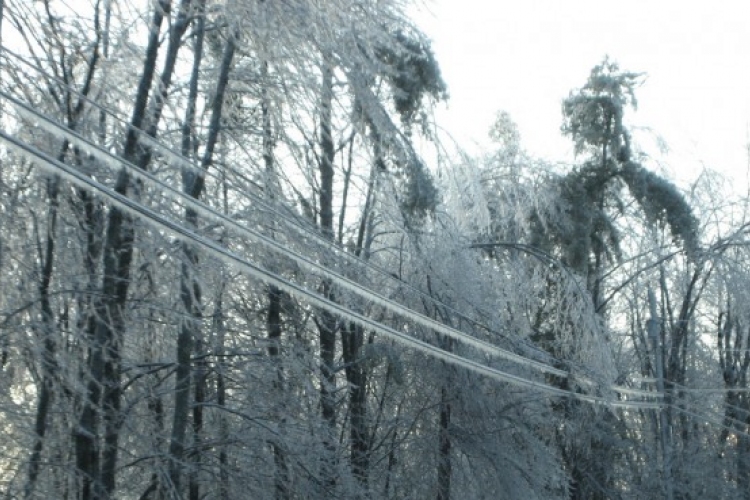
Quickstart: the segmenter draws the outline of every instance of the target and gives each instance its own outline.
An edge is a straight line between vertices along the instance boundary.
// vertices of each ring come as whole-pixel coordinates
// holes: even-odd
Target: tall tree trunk
[[[653,292],[649,287],[648,294],[650,317],[647,323],[648,334],[652,344],[655,360],[657,387],[660,393],[664,395],[665,404],[669,404],[671,399],[666,391],[664,382],[663,349],[661,343],[661,322],[657,315],[657,309],[656,300]],[[662,456],[664,495],[667,500],[672,500],[674,496],[674,485],[672,479],[672,442],[671,419],[670,413],[667,408],[660,409],[660,439]]]
[[[185,310],[189,317],[181,322],[177,342],[177,362],[175,396],[175,405],[169,454],[170,460],[169,476],[172,487],[179,493],[185,457],[185,442],[190,409],[191,358],[195,339],[200,338],[200,330],[202,318],[202,292],[199,281],[195,277],[199,260],[196,249],[188,244],[183,244],[184,257],[180,279],[181,299]],[[202,173],[183,171],[183,190],[191,197],[197,199],[202,195],[205,183],[204,173],[213,162],[213,155],[221,128],[220,124],[224,99],[235,52],[235,41],[231,33],[224,47],[212,109],[205,150],[201,163]],[[194,210],[187,208],[185,217],[187,225],[196,229],[198,221],[198,215]],[[183,149],[190,150],[190,141],[183,136]],[[198,410],[196,421],[202,421],[202,410]],[[194,485],[193,494],[200,496]],[[192,118],[189,114],[185,121]],[[200,59],[195,64],[200,65]]]
[[[364,343],[364,330],[358,325],[350,324],[342,330],[342,353],[349,390],[350,431],[349,435],[350,455],[350,464],[354,476],[359,482],[366,496],[369,494],[370,451],[371,443],[367,427],[367,372],[362,359],[362,350]],[[354,253],[358,257],[367,259],[369,254],[365,242],[374,194],[374,187],[378,171],[379,154],[380,148],[376,146],[376,161],[372,169],[364,206],[360,220]],[[349,174],[345,182],[349,183]]]
[[[349,441],[350,447],[350,461],[353,474],[367,495],[369,479],[369,457],[370,451],[367,424],[366,390],[367,380],[367,375],[361,356],[364,338],[364,330],[357,325],[350,324],[347,328],[342,328],[342,354],[346,368],[345,371],[349,388],[349,403],[350,425]]]
[[[47,188],[49,204],[48,224],[46,234],[44,250],[39,249],[42,268],[39,287],[41,313],[42,353],[41,376],[35,423],[35,440],[29,463],[28,478],[24,493],[25,498],[32,497],[40,469],[42,452],[47,428],[47,420],[53,397],[53,377],[57,370],[54,316],[49,295],[54,265],[57,219],[58,212],[59,176],[47,180]],[[65,156],[63,151],[60,156]]]
[[[225,351],[225,321],[223,303],[223,297],[226,284],[224,280],[220,285],[216,295],[215,306],[213,313],[213,321],[215,336],[215,350],[217,354],[217,361],[215,365],[216,377],[216,400],[221,412],[218,416],[219,450],[218,462],[219,466],[219,473],[218,496],[219,500],[230,500],[229,457],[227,452],[229,436],[227,418],[222,410],[226,404],[227,391],[225,374],[226,370],[226,364],[224,359]],[[223,169],[221,173],[222,195],[222,210],[224,215],[229,215],[229,197],[226,174]],[[223,158],[225,150],[223,146],[220,152]],[[223,234],[220,238],[220,243],[223,243]],[[224,141],[222,135],[222,146]]]
[[[202,450],[204,418],[203,409],[206,399],[208,369],[204,351],[205,347],[203,339],[200,331],[198,331],[198,338],[195,339],[194,346],[194,351],[198,360],[195,364],[194,383],[193,422],[192,428],[193,438],[191,457],[191,468],[192,472],[189,476],[188,489],[188,496],[189,500],[200,500],[201,496],[200,481],[200,477],[199,473],[201,469],[202,459]]]
[[[115,489],[121,393],[119,368],[124,322],[123,313],[127,298],[134,239],[132,221],[122,210],[112,206],[108,218],[108,225],[103,248],[104,258],[101,297],[95,304],[93,342],[89,364],[90,377],[86,399],[76,432],[76,462],[81,478],[81,500],[110,498]],[[137,130],[142,128],[156,65],[159,43],[159,35],[164,16],[170,12],[171,0],[160,0],[154,11],[142,74],[135,99],[135,103],[124,149],[124,159],[132,162],[136,159],[137,145]],[[119,193],[124,194],[128,191],[129,177],[123,169],[118,176],[115,189]],[[103,412],[104,426],[104,442],[100,449],[97,437],[99,433],[98,410],[100,404]],[[140,168],[145,168],[147,163],[139,163]]]
[[[267,89],[269,66],[267,61],[262,61],[261,66],[261,99],[263,142],[263,156],[266,178],[265,188],[271,202],[275,201],[278,189],[274,152],[273,124],[271,118],[271,104]],[[281,307],[282,291],[270,284],[268,290],[268,308],[266,324],[269,343],[267,351],[275,372],[273,384],[274,391],[280,395],[284,391],[283,376],[280,359],[282,330],[281,315]],[[275,468],[274,475],[274,483],[275,499],[280,500],[288,500],[290,496],[290,481],[288,461],[281,442],[277,439],[270,443],[274,459]],[[277,414],[277,421],[281,432],[283,416]]]
[[[742,493],[742,498],[750,500],[750,439],[747,435],[750,424],[750,403],[746,392],[748,379],[747,374],[750,367],[750,350],[748,350],[748,339],[738,321],[734,316],[728,303],[726,312],[719,313],[717,342],[718,356],[726,391],[725,395],[724,426],[720,433],[720,444],[725,447],[731,430],[736,431],[736,473],[738,489]]]
[[[450,428],[451,424],[451,396],[450,392],[451,382],[451,368],[445,367],[448,371],[447,378],[442,382],[442,386],[440,392],[439,415],[439,427],[438,440],[439,446],[437,476],[437,500],[450,500],[451,496],[452,462],[452,444]],[[451,339],[443,339],[443,344],[442,349],[452,353],[453,347]],[[449,319],[445,315],[444,320]]]
[[[277,288],[269,284],[268,297],[267,327],[268,335],[268,353],[275,372],[275,378],[273,382],[274,392],[283,392],[283,375],[281,369],[279,356],[282,330],[281,319],[281,304],[282,292]],[[286,454],[280,442],[273,440],[271,444],[275,464],[274,479],[274,491],[276,500],[286,500],[290,498],[290,484],[289,469]],[[281,427],[282,416],[277,414],[277,421]]]
[[[56,357],[55,321],[50,298],[50,287],[54,266],[56,243],[56,231],[59,203],[58,197],[60,178],[54,177],[48,180],[47,189],[49,204],[48,226],[43,250],[39,248],[39,256],[42,267],[39,287],[42,327],[42,362],[41,377],[35,424],[35,440],[29,462],[29,469],[24,494],[26,498],[32,497],[40,469],[40,464],[47,427],[47,421],[54,394],[52,389],[54,375],[58,372]],[[69,129],[75,129],[84,107],[85,98],[89,95],[100,56],[100,45],[102,38],[99,23],[100,10],[98,4],[95,13],[95,21],[97,32],[88,63],[88,67],[80,91],[81,95],[73,105],[73,94],[69,89],[65,89],[64,111]],[[64,50],[61,50],[60,65],[66,82],[70,85],[68,63]],[[63,162],[69,150],[69,143],[64,141],[56,158]],[[56,32],[59,28],[56,21],[50,18],[51,29]],[[2,5],[0,5],[0,26],[2,23]],[[61,44],[62,38],[55,36],[56,43]]]
[[[337,481],[335,472],[336,462],[335,428],[336,422],[335,392],[336,388],[335,369],[335,355],[337,318],[327,311],[321,309],[316,320],[319,334],[321,365],[321,378],[320,391],[322,420],[328,425],[322,440],[326,454],[323,458],[321,475],[324,487],[330,489],[334,487]],[[320,227],[325,237],[333,241],[333,187],[334,171],[333,167],[335,152],[332,135],[333,69],[330,62],[325,58],[322,68],[321,101],[320,108],[320,138],[321,158],[319,162],[320,185],[319,194],[320,218]],[[334,300],[332,283],[328,279],[324,279],[321,285],[321,293],[330,300]]]
[[[449,500],[450,498],[452,469],[451,452],[450,424],[451,420],[451,406],[447,389],[445,386],[441,388],[441,396],[439,408],[440,414],[439,421],[439,446],[437,484],[437,500]]]
[[[226,390],[224,352],[224,325],[222,291],[219,291],[214,312],[214,324],[216,335],[216,350],[218,359],[216,369],[216,401],[217,405],[221,410],[226,404]],[[218,459],[219,473],[218,496],[219,500],[230,500],[229,473],[228,469],[229,465],[229,458],[227,452],[227,448],[228,432],[226,419],[222,412],[218,417],[219,421],[218,425],[219,429],[219,455]]]
[[[180,296],[186,315],[180,323],[176,349],[177,368],[175,374],[176,379],[174,393],[175,403],[169,449],[169,480],[168,485],[161,484],[161,498],[169,498],[167,488],[173,488],[175,494],[180,496],[182,472],[184,465],[185,445],[190,408],[191,370],[191,358],[193,354],[193,342],[199,331],[202,317],[201,306],[201,288],[192,277],[192,273],[196,272],[197,256],[194,249],[187,245],[183,245],[183,260],[181,265]],[[201,2],[196,17],[196,34],[193,60],[185,118],[182,125],[182,135],[181,152],[183,156],[190,158],[194,132],[199,72],[202,59],[205,20]],[[190,210],[188,223],[194,226],[198,216]],[[153,112],[158,113],[163,106],[161,97],[156,103]],[[183,189],[189,189],[187,185]]]
[[[192,333],[194,340],[193,354],[197,360],[195,368],[194,383],[193,422],[193,450],[191,454],[191,465],[193,473],[189,474],[188,495],[189,500],[199,500],[201,496],[198,472],[201,467],[201,445],[203,430],[203,405],[206,398],[207,368],[205,358],[203,336],[200,325],[202,314],[200,285],[191,275],[197,271],[198,258],[195,252],[186,253],[186,261],[183,266],[190,264],[192,269],[183,269],[181,277],[181,287],[185,287],[187,279],[192,277],[193,298],[195,304],[189,304],[184,299],[183,304],[186,308],[191,305],[193,310],[186,309],[187,313],[193,316],[195,329]],[[184,157],[190,157],[190,151],[194,148],[192,139],[193,132],[199,70],[202,54],[205,27],[203,11],[205,0],[202,0],[196,42],[196,53],[190,87],[189,103],[185,121],[188,125],[183,128],[182,153]]]
[[[437,500],[449,500],[451,495],[452,465],[452,444],[450,431],[451,421],[451,400],[450,390],[452,378],[452,368],[445,366],[447,373],[446,377],[441,383],[439,409],[438,452],[437,477]],[[447,325],[452,326],[450,315],[441,308],[435,307],[435,316],[440,318]],[[440,348],[448,352],[452,352],[454,347],[451,338],[440,338]],[[431,279],[428,274],[427,279],[427,289],[430,297],[440,298],[434,296]]]

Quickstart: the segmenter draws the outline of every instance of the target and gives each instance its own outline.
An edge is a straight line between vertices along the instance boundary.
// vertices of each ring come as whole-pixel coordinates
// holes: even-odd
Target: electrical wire
[[[564,378],[574,378],[576,382],[593,386],[600,386],[589,377],[571,373],[519,355],[468,335],[425,316],[364,287],[312,260],[287,248],[276,241],[254,230],[241,225],[234,220],[182,192],[173,188],[151,174],[132,165],[71,130],[43,115],[22,102],[0,91],[0,97],[9,101],[27,120],[45,123],[41,127],[51,133],[62,137],[83,150],[95,156],[106,166],[115,163],[143,181],[155,184],[162,192],[170,195],[174,201],[183,202],[202,216],[231,227],[236,231],[258,242],[306,267],[317,274],[331,278],[338,285],[373,303],[376,303],[387,309],[413,321],[487,353],[542,372]],[[606,389],[625,395],[647,398],[659,398],[659,394],[620,386],[610,385]]]
[[[471,346],[492,355],[554,375],[565,378],[571,374],[564,371],[521,356],[465,334],[404,306],[378,293],[367,289],[350,279],[334,271],[311,259],[292,250],[273,239],[251,228],[240,225],[236,221],[181,191],[175,189],[148,172],[141,169],[112,154],[73,131],[64,127],[18,100],[0,90],[0,96],[12,103],[25,119],[40,121],[45,124],[42,128],[68,140],[72,144],[101,160],[104,165],[110,165],[114,162],[134,176],[159,189],[162,194],[166,194],[174,201],[181,202],[208,220],[220,223],[236,232],[265,246],[270,250],[290,259],[310,271],[332,280],[340,287],[358,295],[362,298],[423,326],[441,333],[455,340]]]
[[[331,273],[349,290],[369,300],[423,325],[492,355],[536,369],[548,374],[565,378],[574,377],[577,383],[600,386],[589,377],[578,373],[572,373],[506,350],[444,325],[370,290],[306,257],[286,249],[276,241],[248,228],[241,226],[237,222],[164,183],[150,174],[129,164],[113,154],[45,116],[6,93],[0,92],[3,97],[10,101],[22,114],[32,115],[32,120],[40,120],[56,129],[56,134],[61,135],[99,158],[106,166],[114,161],[134,175],[150,182],[158,183],[159,187],[170,193],[176,201],[184,200],[204,216],[230,225],[246,235],[274,248],[302,265],[308,265],[314,273]],[[351,259],[388,277],[395,278],[392,274],[342,250],[311,229],[288,217],[256,195],[249,193],[255,202],[292,224],[295,229],[302,230],[305,236],[312,236],[340,256]],[[163,153],[170,159],[183,166],[204,174],[204,170],[158,141],[142,133],[141,140]],[[658,394],[620,386],[610,385],[607,389],[623,394],[658,399]],[[398,280],[426,298],[491,332],[492,330],[410,285]],[[116,119],[124,123],[115,113],[74,89],[64,82],[59,82],[73,92]],[[8,50],[13,56],[33,69],[52,79],[57,79]],[[565,365],[576,368],[565,361]]]
[[[59,174],[70,182],[84,189],[93,191],[108,199],[113,205],[186,243],[195,244],[209,254],[257,279],[273,285],[286,292],[315,306],[333,313],[364,328],[371,330],[434,358],[496,380],[540,391],[552,396],[570,397],[589,403],[613,407],[637,409],[657,409],[664,406],[660,402],[614,401],[606,398],[563,389],[502,371],[462,357],[394,329],[327,299],[260,266],[243,259],[215,242],[194,232],[135,201],[105,186],[76,169],[65,164],[0,130],[0,139],[15,151],[53,174]]]
[[[663,383],[676,387],[676,390],[682,391],[688,393],[724,394],[725,393],[750,393],[750,387],[727,388],[725,387],[688,387],[672,381],[665,379]],[[655,384],[657,382],[655,378],[637,378],[632,380],[634,383]]]
[[[540,350],[534,345],[494,330],[476,319],[472,318],[408,283],[382,268],[345,251],[321,235],[314,229],[303,223],[296,217],[281,212],[278,206],[273,205],[251,191],[243,192],[262,208],[281,218],[286,226],[298,232],[301,236],[311,238],[338,257],[371,270],[379,275],[398,282],[399,286],[406,288],[447,311],[490,333],[504,338],[522,346],[525,350],[533,352],[551,361],[577,370],[576,377],[577,382],[594,386],[598,384],[590,377],[582,374],[588,370],[583,367],[573,365],[567,361],[561,361]],[[68,83],[32,64],[10,50],[4,50],[7,54],[37,72],[54,81],[101,111],[107,114],[128,128],[133,128],[118,113],[83,94]],[[215,174],[207,172],[177,152],[150,136],[140,129],[136,129],[140,140],[146,145],[161,152],[166,158],[183,168],[187,168],[201,175],[218,178]],[[561,370],[550,365],[506,350],[502,357],[517,357],[532,363],[540,363],[537,368],[550,374],[562,377],[570,376],[570,372]],[[245,175],[228,165],[225,169],[256,186],[253,181],[247,179]],[[632,389],[624,388],[620,392],[634,393]],[[118,158],[99,148],[118,162]],[[41,114],[35,113],[40,118],[50,121]],[[461,332],[469,338],[475,338]]]
[[[64,138],[100,160],[104,165],[109,165],[114,161],[121,167],[126,168],[130,174],[157,185],[161,189],[170,194],[175,201],[186,201],[190,208],[200,211],[206,217],[229,225],[240,233],[257,240],[303,265],[320,270],[323,266],[305,257],[288,250],[277,242],[253,230],[240,225],[235,221],[227,216],[173,188],[157,178],[114,155],[75,132],[54,121],[33,109],[26,104],[1,91],[0,96],[13,104],[23,117],[30,121],[41,121],[46,124],[42,127],[47,131]],[[492,354],[523,363],[528,362],[549,374],[564,377],[570,376],[567,372],[498,348],[488,343],[469,336],[464,336],[455,340],[472,339],[468,342],[478,342],[474,346]],[[402,315],[411,314],[418,314],[385,297],[375,295],[367,289],[368,296],[362,297],[391,309]],[[347,280],[345,287],[362,296],[364,287],[342,276],[336,276],[336,280]],[[430,328],[447,328],[443,324],[422,315],[421,320],[430,322],[422,325]],[[450,334],[444,331],[441,333]]]
[[[279,217],[286,226],[306,238],[311,238],[336,256],[356,265],[370,270],[385,278],[395,281],[401,286],[462,319],[483,330],[521,345],[525,349],[554,362],[573,367],[568,361],[563,362],[540,350],[532,344],[511,337],[493,329],[481,322],[448,305],[413,285],[402,280],[385,269],[344,250],[301,221],[295,215],[282,212],[281,208],[286,209],[285,205],[272,204],[250,190],[242,192],[263,209]],[[127,128],[135,130],[139,135],[139,140],[144,144],[158,151],[167,159],[182,168],[186,168],[196,173],[217,179],[217,175],[203,169],[190,160],[139,129],[135,129],[122,117],[116,112],[77,90],[70,84],[47,72],[11,51],[6,49],[2,55],[10,56],[59,85],[113,118]],[[261,189],[263,189],[236,169],[228,165],[224,169]],[[581,375],[586,369],[579,366],[578,382],[596,385],[589,377]],[[550,372],[558,376],[566,376],[567,372]],[[543,363],[549,367],[551,363]]]

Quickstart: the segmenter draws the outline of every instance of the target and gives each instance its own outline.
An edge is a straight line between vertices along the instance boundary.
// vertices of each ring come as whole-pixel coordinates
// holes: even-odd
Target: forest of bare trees
[[[275,499],[666,499],[750,498],[750,198],[734,197],[728,181],[706,170],[686,191],[675,186],[634,140],[624,118],[633,110],[643,78],[605,57],[562,103],[561,129],[576,148],[575,164],[553,165],[527,152],[511,116],[500,111],[490,132],[493,150],[470,156],[440,134],[432,111],[450,95],[428,38],[407,15],[410,5],[399,0],[83,0],[0,0],[0,493],[4,499],[133,500]]]

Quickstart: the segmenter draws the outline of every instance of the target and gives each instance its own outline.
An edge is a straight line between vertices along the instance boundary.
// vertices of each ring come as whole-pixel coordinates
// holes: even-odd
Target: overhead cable
[[[318,244],[331,251],[334,255],[358,266],[371,270],[379,275],[395,281],[401,286],[487,332],[507,339],[551,361],[559,361],[534,345],[499,332],[436,298],[413,285],[401,279],[379,266],[346,251],[291,214],[281,211],[285,206],[269,202],[252,191],[246,191],[242,193],[262,208],[279,217],[286,226],[306,238],[312,238]],[[137,132],[140,140],[143,144],[156,150],[168,160],[181,167],[217,179],[216,174],[206,171],[184,156],[141,130],[131,126],[114,110],[81,93],[70,84],[36,66],[13,52],[6,49],[1,55],[10,56],[27,66],[62,86],[97,109],[109,115],[124,126]],[[227,165],[225,169],[251,183],[256,184],[234,168]],[[579,382],[594,384],[589,378],[579,374]],[[560,363],[571,367],[568,361]],[[581,367],[575,367],[582,372],[586,371]]]
[[[275,240],[241,224],[226,215],[174,188],[147,172],[114,155],[75,132],[46,117],[19,100],[0,91],[0,96],[11,102],[25,118],[36,122],[51,134],[63,137],[71,143],[97,158],[105,165],[111,166],[113,162],[125,169],[132,175],[159,188],[163,194],[167,194],[175,201],[182,202],[203,217],[228,226],[237,232],[264,245],[273,251],[291,259],[313,272],[330,279],[339,286],[350,291],[371,302],[424,326],[486,353],[515,363],[566,379],[573,377],[577,383],[595,386],[602,386],[586,376],[562,370],[512,352],[471,336],[412,310],[365,287],[311,259],[289,249]],[[619,386],[609,385],[604,388],[622,394],[647,398],[659,398],[660,394]]]
[[[375,332],[434,358],[496,380],[539,391],[552,396],[570,397],[589,403],[613,407],[637,409],[658,409],[664,405],[657,402],[622,401],[561,389],[539,381],[531,380],[490,367],[447,351],[392,328],[325,298],[262,267],[240,257],[213,241],[157,213],[134,200],[117,192],[41,151],[0,130],[0,139],[12,149],[53,174],[58,174],[81,188],[95,192],[109,200],[112,204],[156,228],[186,243],[196,245],[209,254],[253,277],[277,287],[281,290],[316,307],[326,310],[364,328]]]

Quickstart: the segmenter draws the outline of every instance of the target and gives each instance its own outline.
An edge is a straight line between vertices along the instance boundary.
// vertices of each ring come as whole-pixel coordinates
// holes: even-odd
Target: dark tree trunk
[[[450,424],[451,420],[451,406],[446,388],[441,388],[440,412],[439,443],[438,471],[437,486],[437,500],[449,500],[450,498],[452,469],[451,452]]]
[[[352,471],[355,477],[366,493],[368,489],[369,475],[369,435],[367,427],[366,389],[367,383],[367,374],[361,358],[361,353],[364,341],[364,333],[361,327],[349,324],[348,328],[342,329],[342,352],[346,369],[345,371],[349,388],[349,398],[350,430],[349,437],[351,458],[350,459]]]
[[[50,286],[53,274],[56,246],[56,230],[59,205],[59,177],[48,180],[47,189],[49,201],[49,216],[44,248],[39,250],[42,268],[39,287],[43,345],[41,377],[35,424],[35,440],[29,462],[29,471],[24,494],[26,498],[33,496],[34,488],[40,472],[40,463],[48,424],[47,420],[53,400],[53,379],[58,370],[56,355],[56,330],[50,295]],[[100,56],[99,49],[102,37],[101,32],[98,28],[100,12],[98,6],[95,15],[97,31],[83,84],[80,90],[81,96],[74,103],[73,94],[69,89],[65,90],[65,115],[69,129],[75,129],[84,107],[85,98],[89,95]],[[69,142],[64,141],[57,158],[63,162],[69,150]],[[63,54],[60,62],[63,74],[68,75],[68,62]],[[57,30],[57,23],[51,21],[51,29]],[[2,23],[2,5],[0,1],[0,26]]]
[[[437,484],[437,500],[449,500],[451,493],[452,465],[452,443],[450,431],[451,421],[451,402],[452,368],[445,366],[447,374],[441,385],[440,391],[439,414],[438,445]],[[444,323],[452,327],[450,315],[443,309],[435,307],[435,317],[439,317]],[[452,352],[454,348],[453,341],[449,338],[442,337],[440,341],[440,348],[448,352]],[[439,300],[439,296],[434,295],[431,278],[428,274],[426,282],[429,296]]]
[[[189,476],[188,489],[188,496],[189,500],[200,500],[201,496],[199,474],[201,469],[202,459],[203,428],[204,422],[203,407],[206,400],[207,386],[207,364],[205,360],[204,352],[205,346],[201,335],[194,343],[194,350],[199,360],[195,363],[194,386],[193,423],[192,431],[193,433],[193,439],[191,457],[191,466],[192,472]]]
[[[320,390],[322,419],[328,425],[323,440],[326,455],[323,459],[321,475],[324,487],[331,489],[336,484],[335,463],[336,447],[334,438],[336,422],[335,391],[336,387],[335,372],[335,354],[337,318],[325,310],[320,310],[316,321],[319,333],[321,365],[321,379]],[[319,163],[320,185],[319,195],[320,217],[320,229],[326,237],[333,241],[333,194],[334,162],[335,152],[332,135],[333,68],[327,60],[323,62],[320,113],[320,139],[321,157]],[[334,299],[331,280],[324,280],[321,286],[322,295],[330,300]]]
[[[369,495],[369,482],[371,442],[367,425],[367,371],[361,358],[365,331],[359,326],[350,323],[347,328],[342,328],[342,354],[346,368],[345,372],[349,388],[350,431],[349,436],[350,454],[350,463],[354,477],[358,480],[366,495]],[[376,138],[374,145],[374,154],[376,159],[372,167],[363,209],[359,224],[354,252],[357,257],[367,260],[369,256],[369,242],[367,241],[368,225],[373,204],[376,179],[382,165],[381,147]],[[351,152],[353,136],[350,140],[350,162],[345,183],[349,183],[351,171]],[[339,242],[342,237],[343,213],[339,223]]]
[[[216,370],[216,401],[217,405],[221,410],[226,404],[226,392],[224,352],[224,322],[223,301],[222,296],[224,291],[220,289],[217,295],[213,317],[213,322],[216,338],[216,351],[218,360],[215,366]],[[229,465],[229,459],[227,451],[227,445],[228,433],[226,420],[223,414],[220,414],[218,423],[219,431],[219,454],[218,459],[219,469],[218,500],[230,500],[229,473],[228,469]]]
[[[276,373],[273,385],[275,392],[283,392],[283,376],[279,360],[282,329],[281,320],[281,304],[282,292],[270,284],[268,292],[269,301],[267,314],[268,348],[268,353]],[[290,479],[287,458],[281,443],[274,440],[271,444],[275,464],[274,483],[275,499],[280,500],[288,500],[290,496],[289,483]],[[283,416],[277,415],[279,426],[283,424]]]
[[[202,291],[199,283],[195,276],[199,259],[196,251],[191,245],[183,244],[184,258],[181,275],[181,299],[185,310],[189,318],[181,323],[177,341],[177,363],[174,412],[172,434],[169,453],[170,459],[170,482],[175,491],[180,492],[181,477],[185,459],[185,442],[190,411],[191,358],[195,341],[200,338],[200,327],[202,319]],[[200,165],[205,172],[213,162],[213,154],[219,135],[223,103],[235,51],[234,37],[230,35],[224,48],[211,115],[204,155]],[[197,199],[201,197],[204,187],[204,174],[185,171],[183,177],[183,189],[191,197]],[[194,210],[187,208],[186,213],[186,222],[191,227],[197,227],[198,215]],[[202,410],[197,403],[194,413],[194,424],[202,428]],[[190,139],[183,136],[183,152],[190,149]],[[200,496],[197,485],[193,485],[191,495]],[[203,387],[196,387],[196,396],[202,397]],[[200,59],[194,62],[194,73],[196,65],[200,66]],[[185,121],[192,120],[192,116],[188,114]],[[188,128],[192,129],[192,125],[188,123]],[[187,112],[191,113],[189,105]]]
[[[262,61],[261,66],[261,100],[263,143],[263,158],[266,174],[266,183],[265,188],[271,202],[276,199],[278,187],[274,154],[273,126],[271,118],[271,103],[268,94],[269,74],[269,66],[267,61]],[[280,357],[282,329],[281,316],[281,307],[282,291],[270,284],[268,290],[267,334],[269,342],[268,347],[268,353],[275,372],[275,379],[273,383],[274,391],[280,395],[284,391],[283,374]],[[283,444],[277,440],[272,440],[270,444],[274,458],[275,469],[274,476],[274,483],[275,499],[280,500],[288,500],[290,496],[290,484],[289,467],[286,454],[283,448]],[[281,430],[283,417],[277,414],[277,420]]]
[[[720,442],[722,446],[726,446],[730,431],[736,431],[736,465],[738,490],[742,493],[742,498],[750,500],[750,439],[747,435],[750,424],[750,402],[746,392],[748,379],[747,374],[750,367],[750,350],[748,350],[748,341],[739,322],[734,316],[728,304],[726,312],[720,312],[717,331],[717,340],[718,356],[726,390],[725,396],[724,425],[720,435]]]
[[[53,377],[57,370],[54,316],[49,294],[54,266],[57,219],[58,210],[59,178],[54,177],[48,180],[47,189],[49,201],[48,224],[44,251],[40,250],[40,256],[43,256],[39,290],[40,295],[42,334],[42,353],[41,376],[35,423],[35,440],[30,459],[27,483],[24,494],[25,498],[32,497],[40,469],[41,459],[47,427],[47,420],[53,397]],[[64,150],[60,156],[64,156]]]
[[[120,380],[120,352],[124,327],[124,309],[126,305],[134,240],[132,222],[120,209],[113,207],[109,211],[108,225],[103,248],[104,258],[101,297],[95,305],[93,340],[89,365],[90,377],[86,400],[75,436],[76,446],[76,462],[81,478],[81,500],[108,499],[115,489],[121,395]],[[161,0],[154,10],[142,74],[136,94],[134,107],[124,149],[124,159],[135,162],[137,149],[137,130],[142,128],[156,65],[159,43],[159,35],[164,16],[170,12],[171,0]],[[129,177],[125,171],[121,170],[114,189],[124,195],[128,191]],[[104,441],[100,448],[99,439],[98,407],[102,409],[104,428]],[[137,165],[142,168],[146,168],[148,157]]]

